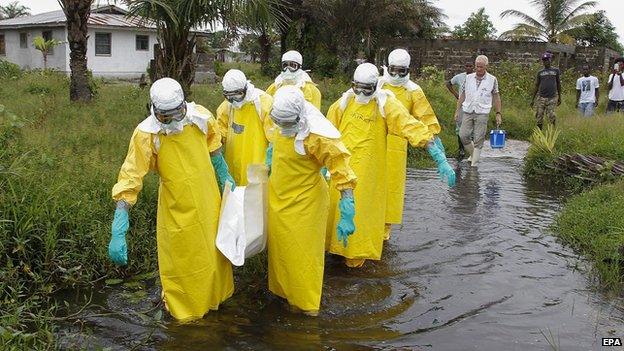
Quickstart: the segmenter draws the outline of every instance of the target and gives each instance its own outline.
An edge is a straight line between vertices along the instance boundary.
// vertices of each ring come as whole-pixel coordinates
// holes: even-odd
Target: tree
[[[582,46],[605,46],[613,49],[621,53],[624,53],[624,48],[620,42],[614,26],[606,16],[605,11],[598,11],[591,16],[582,26],[570,33],[576,40],[577,45]]]
[[[329,51],[337,55],[340,63],[340,70],[345,73],[352,72],[358,52],[362,52],[368,62],[374,62],[378,52],[382,45],[390,45],[394,40],[409,39],[414,39],[433,36],[436,28],[442,25],[442,20],[445,16],[440,9],[432,5],[430,0],[306,0],[307,8],[321,24],[323,40]]]
[[[510,9],[501,13],[501,18],[512,17],[519,18],[522,22],[515,25],[514,28],[501,34],[500,38],[506,40],[546,41],[556,43],[572,43],[574,40],[570,34],[583,25],[583,23],[589,19],[591,15],[583,12],[597,5],[597,1],[586,1],[579,4],[580,0],[531,0],[530,2],[539,14],[537,19],[534,18],[521,11]]]
[[[186,97],[191,95],[190,89],[194,81],[195,67],[193,52],[196,44],[196,37],[191,30],[207,26],[212,27],[219,21],[223,21],[225,27],[230,28],[230,21],[238,19],[240,14],[265,13],[275,11],[275,4],[279,4],[282,0],[167,0],[125,0],[129,6],[129,15],[142,18],[153,22],[157,28],[159,49],[155,54],[156,66],[156,78],[170,77],[179,81],[185,91]]]
[[[211,48],[227,48],[231,46],[235,39],[235,36],[228,32],[223,30],[212,33],[208,40],[208,44],[209,44]]]
[[[86,53],[87,49],[88,27],[87,26],[90,15],[90,11],[93,0],[57,0],[64,11],[67,21],[67,38],[70,50],[70,69],[71,73],[70,82],[70,100],[86,102],[90,101],[93,95],[89,84]]]
[[[38,36],[33,39],[33,44],[37,50],[41,51],[43,58],[44,69],[47,69],[47,59],[48,55],[52,49],[56,46],[61,42],[55,39],[45,40],[42,36]]]
[[[253,33],[249,34],[244,34],[239,45],[239,50],[251,56],[252,62],[255,62],[260,55],[261,50],[258,39],[258,35]]]
[[[0,6],[0,19],[9,19],[24,16],[30,16],[30,8],[22,5],[20,5],[18,1],[14,1],[4,6]]]
[[[488,40],[493,39],[496,32],[494,25],[490,20],[488,15],[484,13],[485,8],[480,8],[477,12],[473,12],[462,26],[455,26],[454,30],[451,33],[453,37],[457,39],[480,40]]]

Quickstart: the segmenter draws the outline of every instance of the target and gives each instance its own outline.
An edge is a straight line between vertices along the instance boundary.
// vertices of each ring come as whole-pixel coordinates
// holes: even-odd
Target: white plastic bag
[[[266,247],[267,233],[267,187],[268,173],[265,165],[248,165],[248,185],[244,187],[236,187],[232,192],[230,186],[226,186],[223,194],[220,218],[216,242],[217,249],[236,266],[242,266],[245,259],[253,256],[263,251]]]

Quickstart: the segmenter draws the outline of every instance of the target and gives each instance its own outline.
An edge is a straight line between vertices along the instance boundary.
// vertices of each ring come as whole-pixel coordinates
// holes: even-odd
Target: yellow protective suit
[[[237,185],[243,186],[247,185],[247,165],[252,164],[263,164],[265,160],[266,150],[268,146],[270,132],[273,127],[272,121],[269,115],[272,104],[272,99],[270,95],[261,93],[260,97],[261,113],[259,117],[256,105],[252,102],[246,103],[239,109],[234,108],[227,100],[223,101],[217,110],[217,117],[224,146],[224,157],[231,173]]]
[[[407,151],[407,141],[403,138],[389,134],[387,142],[387,169],[388,179],[386,221],[386,235],[388,240],[389,236],[390,224],[398,224],[402,223],[402,218],[405,194],[406,169]],[[414,117],[426,125],[431,133],[435,135],[439,134],[441,130],[438,120],[432,108],[423,91],[420,87],[411,91],[402,86],[396,86],[386,83],[382,88],[392,91],[395,96],[410,113]]]
[[[207,135],[194,124],[186,125],[181,133],[170,135],[147,133],[136,129],[130,141],[128,153],[119,173],[118,181],[113,188],[112,195],[115,201],[124,200],[131,205],[135,203],[142,186],[143,177],[152,169],[159,173],[160,179],[157,216],[157,242],[159,271],[165,300],[172,316],[180,321],[200,318],[210,310],[217,310],[220,303],[231,296],[234,288],[231,264],[217,249],[215,243],[220,207],[220,196],[214,170],[210,160],[210,152],[222,147],[215,119],[207,110],[198,105],[197,111],[210,116]],[[159,149],[155,145],[156,136],[159,140]]]
[[[320,173],[320,167],[326,166],[330,172],[336,191],[355,188],[356,176],[349,166],[349,153],[343,143],[338,139],[330,139],[311,133],[303,143],[307,155],[299,155],[294,148],[294,137],[284,137],[276,130],[273,143],[272,172],[269,180],[268,251],[268,262],[269,288],[271,292],[288,300],[289,304],[303,311],[314,312],[319,310],[321,298],[324,264],[325,231],[329,205],[328,184]]]
[[[317,109],[321,109],[321,104],[322,98],[320,90],[317,87],[315,83],[307,81],[301,88],[302,91],[306,100],[314,105]],[[273,96],[277,90],[281,85],[277,86],[274,82],[267,88],[266,93]]]
[[[349,241],[346,249],[337,239],[336,228],[339,218],[339,211],[338,207],[339,195],[336,191],[330,190],[331,208],[328,223],[327,251],[343,256],[348,259],[347,264],[351,265],[349,260],[359,261],[358,266],[366,259],[380,260],[382,252],[387,195],[386,190],[387,183],[386,170],[387,138],[388,134],[399,136],[407,139],[413,146],[423,146],[432,138],[432,134],[424,124],[412,117],[396,98],[389,96],[384,107],[385,119],[380,113],[376,99],[371,100],[368,104],[357,104],[351,96],[345,109],[341,109],[340,99],[329,108],[327,117],[338,129],[342,135],[342,140],[352,155],[350,164],[358,178],[358,185],[354,192],[355,208],[355,233],[349,237]]]

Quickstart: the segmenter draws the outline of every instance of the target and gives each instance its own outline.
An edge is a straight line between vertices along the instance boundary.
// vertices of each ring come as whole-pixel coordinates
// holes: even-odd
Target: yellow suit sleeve
[[[222,144],[221,140],[222,134],[220,131],[219,124],[214,117],[210,111],[204,107],[200,105],[196,105],[196,110],[201,114],[208,116],[208,126],[207,137],[209,152],[213,152],[221,148]]]
[[[338,129],[341,122],[341,119],[343,111],[340,108],[340,100],[339,100],[335,102],[329,107],[326,118]]]
[[[220,134],[223,142],[227,140],[228,131],[229,127],[229,123],[230,103],[224,100],[217,109],[217,118],[219,129]]]
[[[121,167],[118,177],[117,183],[112,187],[112,197],[114,201],[123,200],[132,206],[136,203],[138,194],[141,190],[143,186],[143,179],[150,169],[155,169],[156,157],[153,145],[153,135],[142,131],[135,129],[130,141],[128,151],[124,162]]]
[[[394,97],[389,97],[385,106],[386,121],[388,128],[388,133],[402,137],[408,140],[411,145],[421,147],[426,145],[428,141],[432,139],[433,134],[425,124],[413,117],[405,107]]]
[[[273,96],[275,93],[277,89],[275,83],[271,83],[271,85],[267,88],[265,92],[271,96]]]
[[[438,120],[427,98],[422,89],[418,89],[412,92],[412,103],[411,114],[427,126],[430,132],[435,135],[441,133],[441,128]]]
[[[275,126],[270,116],[270,114],[272,107],[273,100],[271,96],[267,94],[262,94],[260,97],[262,112],[262,116],[260,116],[262,121],[264,131],[266,139],[270,142],[272,142],[272,137],[274,129],[275,131]]]
[[[357,182],[357,178],[354,172],[349,165],[349,161],[351,156],[345,145],[338,139],[331,139],[314,134],[310,134],[304,142],[306,152],[314,157],[317,161],[328,169],[331,175],[332,184],[335,184],[336,189],[340,191],[347,189],[354,189]]]
[[[320,91],[314,83],[310,82],[306,82],[306,83],[304,87],[304,95],[306,100],[312,104],[318,109],[320,110],[321,108],[322,96]]]

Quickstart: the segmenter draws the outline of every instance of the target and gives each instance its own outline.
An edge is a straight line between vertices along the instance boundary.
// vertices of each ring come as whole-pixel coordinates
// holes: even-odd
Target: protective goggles
[[[272,120],[281,128],[295,126],[293,125],[297,125],[300,120],[300,116],[279,117],[272,113],[270,115]]]
[[[284,72],[287,70],[294,72],[300,69],[302,67],[301,66],[298,62],[290,61],[284,61],[281,63],[282,71]]]
[[[173,109],[167,110],[161,110],[152,105],[153,110],[154,114],[158,121],[164,124],[170,124],[173,120],[178,122],[183,120],[186,115],[186,102],[182,102],[179,106]]]
[[[352,88],[354,93],[358,95],[370,96],[374,94],[376,90],[376,84],[368,84],[356,82],[352,82]]]
[[[408,75],[409,73],[409,67],[399,66],[395,66],[391,65],[388,69],[389,74],[394,77],[398,77],[397,76],[402,78]]]
[[[244,88],[238,90],[230,91],[225,91],[224,89],[223,93],[224,97],[230,102],[239,102],[241,101],[245,98],[247,87],[246,85]]]

